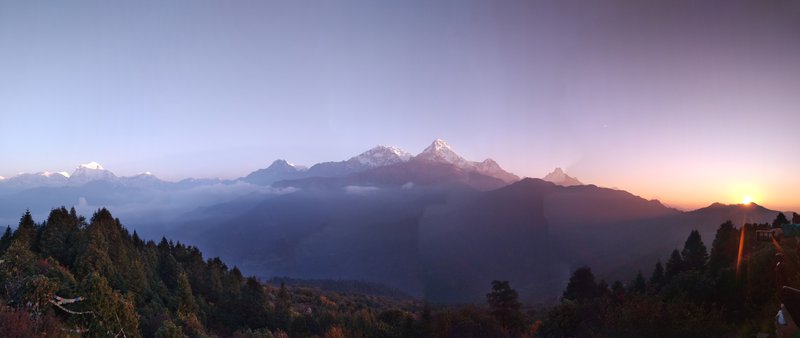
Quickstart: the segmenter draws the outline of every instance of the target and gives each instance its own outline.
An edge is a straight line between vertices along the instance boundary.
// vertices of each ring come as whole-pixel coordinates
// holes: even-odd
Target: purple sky
[[[693,207],[717,201],[732,203],[747,195],[772,208],[800,210],[800,155],[800,1],[467,1],[266,1],[42,2],[0,2],[0,176],[48,170],[70,170],[82,162],[97,161],[120,176],[150,171],[165,179],[218,176],[236,178],[280,158],[303,164],[345,159],[378,144],[396,145],[416,154],[435,138],[444,138],[463,156],[477,161],[490,156],[518,175],[540,177],[559,165],[582,181],[623,189],[676,206]]]

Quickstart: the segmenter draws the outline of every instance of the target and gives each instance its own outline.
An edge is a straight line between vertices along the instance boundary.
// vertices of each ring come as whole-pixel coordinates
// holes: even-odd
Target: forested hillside
[[[616,281],[610,284],[604,280],[597,280],[589,267],[580,268],[574,272],[559,304],[536,316],[541,322],[536,333],[545,337],[579,336],[618,337],[749,337],[761,333],[771,336],[775,329],[774,321],[780,302],[777,297],[775,253],[780,252],[785,256],[785,276],[787,284],[794,287],[800,286],[800,258],[798,254],[798,242],[793,238],[784,238],[773,242],[756,240],[756,231],[770,229],[789,222],[782,213],[771,224],[745,224],[738,228],[731,222],[720,224],[708,250],[698,231],[691,231],[682,248],[676,248],[668,258],[654,262],[652,272],[632,271],[628,282]]]
[[[205,260],[198,248],[162,239],[159,243],[141,240],[135,231],[132,235],[107,209],[98,210],[88,222],[73,210],[53,209],[46,221],[36,224],[28,212],[23,215],[16,231],[7,228],[0,242],[0,278],[1,286],[0,331],[4,337],[83,335],[89,337],[123,336],[132,337],[230,336],[241,337],[268,337],[274,335],[309,336],[342,333],[355,336],[383,335],[384,331],[403,330],[404,320],[419,309],[419,305],[407,299],[326,292],[308,288],[272,287],[261,283],[253,277],[244,277],[237,267],[229,267],[218,258]]]
[[[697,230],[690,233],[684,245],[662,261],[655,262],[650,276],[632,271],[630,281],[597,281],[588,266],[573,272],[560,303],[548,308],[523,305],[509,282],[495,281],[486,286],[486,304],[438,307],[408,298],[401,293],[371,283],[274,279],[272,285],[244,275],[235,267],[229,267],[218,258],[204,259],[198,248],[162,239],[159,243],[141,240],[136,232],[131,233],[105,209],[98,210],[89,221],[64,207],[52,210],[46,221],[37,224],[26,211],[14,232],[8,227],[0,240],[0,331],[4,337],[74,336],[99,337],[481,337],[635,336],[640,337],[746,336],[775,330],[772,322],[779,305],[775,295],[774,252],[781,251],[786,255],[788,284],[800,285],[798,243],[787,239],[772,243],[755,241],[755,231],[788,222],[782,214],[771,224],[747,224],[739,229],[730,222],[721,224],[708,250]]]
[[[111,337],[433,337],[456,336],[461,337],[518,336],[526,329],[516,291],[501,282],[487,298],[492,306],[486,308],[478,306],[433,309],[400,293],[368,283],[287,280],[294,286],[264,284],[253,277],[245,277],[237,267],[229,267],[218,258],[204,259],[198,248],[162,239],[159,243],[142,240],[135,231],[131,234],[107,209],[100,209],[88,221],[74,211],[62,207],[51,211],[46,221],[37,224],[28,212],[23,215],[16,230],[6,229],[0,243],[0,329],[3,337]],[[509,311],[516,313],[512,322],[506,318]],[[337,290],[324,291],[314,285]]]

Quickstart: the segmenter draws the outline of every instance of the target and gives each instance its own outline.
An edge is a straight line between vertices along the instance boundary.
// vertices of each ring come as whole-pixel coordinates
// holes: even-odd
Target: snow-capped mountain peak
[[[99,170],[106,170],[98,163],[93,161],[88,163],[79,165],[78,169],[82,168],[86,169]]]
[[[73,173],[69,177],[71,183],[81,184],[93,181],[104,180],[115,180],[118,178],[113,173],[105,169],[97,162],[91,162],[89,163],[79,165]]]
[[[422,151],[416,158],[436,162],[444,162],[458,165],[462,165],[467,162],[452,149],[448,143],[441,139],[435,139],[433,143]]]
[[[546,175],[543,180],[551,182],[559,185],[566,186],[580,185],[584,184],[576,178],[568,175],[558,166],[554,171]]]
[[[368,167],[379,167],[407,161],[413,156],[411,154],[397,147],[380,145],[351,158],[350,161],[355,161]]]
[[[272,170],[272,171],[276,170],[289,171],[296,171],[298,168],[294,165],[283,159],[279,159],[274,161],[273,161],[271,165],[266,169],[268,170]]]
[[[423,153],[428,152],[447,152],[445,151],[454,152],[452,148],[445,140],[437,138],[433,141],[431,145],[426,148],[423,152]]]

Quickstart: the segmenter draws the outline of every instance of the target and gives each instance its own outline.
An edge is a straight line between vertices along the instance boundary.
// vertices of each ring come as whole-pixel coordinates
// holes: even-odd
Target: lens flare
[[[740,270],[743,251],[744,239],[746,225],[747,224],[743,225],[740,231],[740,237],[738,251],[737,257],[736,272],[736,274],[737,278],[740,274]]]

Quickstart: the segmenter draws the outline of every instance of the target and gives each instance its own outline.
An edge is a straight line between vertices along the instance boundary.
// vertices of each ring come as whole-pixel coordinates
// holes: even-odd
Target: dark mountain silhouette
[[[264,278],[287,276],[295,278],[361,280],[378,283],[438,302],[480,301],[485,294],[485,287],[494,279],[511,280],[526,300],[555,300],[573,269],[589,263],[601,279],[627,279],[630,270],[652,268],[648,265],[682,245],[686,234],[695,228],[707,242],[720,223],[730,220],[736,224],[764,222],[774,219],[778,212],[756,205],[714,205],[686,213],[624,191],[588,185],[569,185],[571,177],[559,170],[548,176],[557,183],[528,178],[520,180],[489,159],[477,163],[462,158],[443,140],[437,140],[415,157],[398,149],[381,145],[345,161],[323,163],[306,170],[280,160],[237,181],[187,179],[176,183],[162,181],[150,174],[119,178],[94,162],[80,167],[71,182],[68,174],[46,174],[18,177],[13,185],[30,179],[34,187],[6,189],[9,183],[0,184],[0,216],[7,214],[15,218],[20,209],[47,210],[54,205],[75,204],[79,212],[112,205],[147,238],[170,237],[199,244],[204,249]]]
[[[762,223],[771,222],[779,212],[755,204],[745,205],[739,204],[727,205],[715,203],[708,207],[686,212],[678,212],[650,218],[640,214],[640,218],[608,223],[587,227],[565,228],[555,234],[558,241],[568,244],[564,253],[565,258],[576,264],[585,264],[597,267],[596,272],[610,280],[614,279],[631,278],[627,274],[635,270],[649,271],[652,267],[653,261],[660,259],[664,261],[673,249],[683,247],[686,234],[695,229],[699,231],[702,239],[708,247],[720,223],[730,220],[737,226],[747,223]]]
[[[653,258],[665,257],[685,240],[686,229],[699,229],[705,238],[721,223],[738,215],[738,206],[685,213],[623,191],[587,185],[565,187],[537,179],[527,179],[495,189],[478,189],[467,174],[452,165],[439,163],[431,175],[431,164],[413,161],[377,168],[345,177],[306,179],[276,182],[280,185],[301,187],[296,193],[268,197],[260,202],[253,200],[244,208],[236,202],[198,210],[196,214],[225,215],[230,217],[195,218],[173,229],[171,235],[200,243],[203,248],[263,277],[280,276],[325,279],[354,279],[382,283],[417,296],[424,295],[437,302],[479,301],[492,278],[508,279],[518,285],[522,296],[529,300],[555,299],[575,267],[591,263],[599,275],[611,279],[641,264],[652,264]],[[777,212],[752,207],[760,212],[757,221],[772,217]]]

